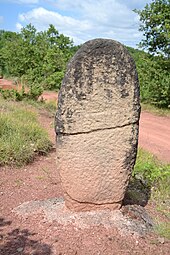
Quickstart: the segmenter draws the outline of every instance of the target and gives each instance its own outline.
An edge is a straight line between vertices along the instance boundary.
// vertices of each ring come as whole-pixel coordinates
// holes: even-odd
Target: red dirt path
[[[165,117],[154,115],[148,112],[142,112],[141,114],[140,123],[139,144],[139,146],[149,151],[154,154],[160,159],[166,162],[170,163],[170,119],[169,117]]]

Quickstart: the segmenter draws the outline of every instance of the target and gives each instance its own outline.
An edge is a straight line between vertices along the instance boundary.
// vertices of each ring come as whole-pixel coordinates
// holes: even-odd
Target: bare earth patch
[[[170,117],[166,117],[154,115],[148,112],[142,112],[141,114],[140,121],[139,142],[140,147],[141,147],[149,151],[155,155],[160,159],[168,163],[170,163]]]

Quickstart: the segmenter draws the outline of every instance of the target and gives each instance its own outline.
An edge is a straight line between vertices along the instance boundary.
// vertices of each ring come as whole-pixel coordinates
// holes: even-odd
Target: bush
[[[39,96],[43,93],[43,89],[40,85],[35,83],[31,85],[28,92],[25,92],[24,86],[22,86],[22,90],[20,91],[18,91],[14,89],[11,90],[5,89],[6,90],[0,89],[0,92],[2,96],[4,99],[8,99],[16,101],[22,101],[23,99],[27,99],[38,100]]]
[[[17,91],[13,89],[11,90],[6,89],[8,90],[6,90],[0,89],[0,92],[3,98],[6,99],[10,99],[16,101],[21,101],[22,99],[22,95]]]
[[[159,61],[155,59],[146,58],[137,62],[137,68],[139,76],[140,87],[141,91],[141,101],[144,102],[152,104],[159,107],[166,107],[166,108],[170,106],[170,73],[165,69],[164,68]]]
[[[62,71],[60,72],[56,72],[52,74],[48,77],[46,78],[42,84],[44,89],[50,90],[54,90],[58,91],[59,90],[61,86],[62,80],[64,77],[64,72]]]
[[[34,85],[38,84],[46,86],[44,88],[52,89],[56,90],[60,88],[61,83],[66,67],[68,61],[78,48],[77,46],[73,46],[73,43],[71,39],[59,33],[53,25],[50,25],[47,31],[42,31],[38,32],[35,27],[29,24],[18,33],[0,30],[0,73],[2,69],[3,75],[17,76],[15,77],[23,78],[27,80],[27,85],[31,84]]]
[[[30,99],[37,100],[38,100],[39,96],[43,93],[43,89],[42,86],[41,86],[37,83],[33,83],[30,87],[29,92],[25,94],[25,97]]]
[[[149,103],[158,107],[170,107],[170,71],[169,66],[170,68],[169,60],[165,59],[162,57],[154,57],[149,54],[148,54],[143,51],[132,49],[134,48],[127,47],[130,53],[134,59],[137,67],[138,74],[140,86],[140,90],[141,102],[148,103]]]

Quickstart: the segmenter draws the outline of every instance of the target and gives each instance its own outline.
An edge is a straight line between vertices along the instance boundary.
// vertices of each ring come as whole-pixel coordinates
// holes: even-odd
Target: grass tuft
[[[26,106],[26,104],[31,105],[36,108],[40,110],[44,110],[48,111],[48,114],[52,117],[54,117],[56,113],[57,107],[57,102],[55,100],[47,101],[40,101],[30,100],[26,100],[22,102],[25,104]]]
[[[37,114],[27,109],[24,105],[20,106],[14,102],[9,102],[4,100],[0,97],[0,159],[0,165],[15,165],[20,166],[28,163],[33,161],[33,160],[37,154],[45,154],[51,149],[52,145],[48,137],[47,133],[39,124],[37,120]]]
[[[170,222],[170,214],[169,210],[170,200],[169,202],[170,194],[170,164],[165,164],[161,162],[154,156],[150,153],[139,148],[136,164],[132,176],[132,180],[137,180],[141,182],[143,187],[141,190],[141,194],[145,193],[144,191],[146,190],[148,195],[150,192],[150,195],[146,198],[149,199],[149,197],[154,204],[156,209],[162,217],[156,220],[155,231],[158,234],[163,237],[170,239],[170,224],[167,222]],[[129,190],[134,192],[136,196],[138,195],[136,191],[139,188],[139,184],[134,188]],[[166,222],[162,221],[163,218],[166,218]],[[137,198],[141,200],[141,195]]]
[[[137,159],[133,173],[133,176],[137,177],[144,181],[144,182],[148,182],[146,183],[151,186],[160,185],[166,181],[170,178],[170,164],[165,164],[159,161],[155,156],[148,152],[142,149],[139,149],[138,152]]]

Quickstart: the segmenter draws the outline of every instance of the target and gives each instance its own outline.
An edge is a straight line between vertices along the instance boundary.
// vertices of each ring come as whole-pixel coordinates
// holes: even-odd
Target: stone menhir
[[[135,163],[137,150],[140,110],[138,78],[134,62],[132,58],[125,47],[118,42],[107,39],[96,39],[87,42],[79,49],[68,65],[58,98],[58,108],[55,125],[57,138],[57,167],[59,171],[63,188],[66,206],[70,209],[78,211],[109,208],[110,209],[119,209],[122,203],[131,173]]]

